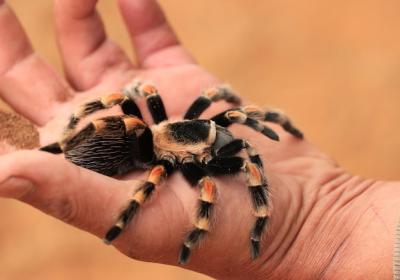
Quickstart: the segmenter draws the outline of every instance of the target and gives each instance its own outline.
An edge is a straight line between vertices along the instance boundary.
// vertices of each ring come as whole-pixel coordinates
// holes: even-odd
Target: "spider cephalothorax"
[[[223,100],[236,105],[240,105],[240,100],[228,86],[218,86],[205,91],[190,107],[182,120],[172,121],[168,120],[162,101],[155,87],[147,83],[136,81],[126,87],[119,93],[114,93],[82,105],[77,112],[72,115],[63,136],[59,142],[45,146],[41,150],[53,153],[64,153],[67,159],[78,165],[109,176],[122,174],[136,168],[151,169],[147,180],[133,195],[115,223],[105,235],[104,242],[110,243],[117,238],[142,205],[148,200],[163,177],[170,175],[174,170],[180,170],[189,183],[200,188],[200,197],[193,230],[187,234],[180,251],[179,262],[183,264],[188,261],[192,248],[210,231],[210,223],[216,198],[216,186],[211,176],[233,174],[243,171],[246,175],[249,192],[254,208],[255,223],[250,235],[251,257],[256,258],[259,254],[261,237],[266,227],[270,214],[268,187],[261,158],[253,147],[245,139],[235,139],[227,128],[234,123],[245,125],[263,134],[273,140],[279,140],[278,134],[261,122],[266,121],[278,123],[287,131],[296,137],[302,138],[302,133],[294,127],[285,115],[275,110],[263,110],[253,106],[246,106],[227,110],[208,120],[198,118],[214,101]],[[76,133],[76,127],[81,119],[97,111],[115,106],[120,105],[124,114],[120,116],[110,116],[94,120]],[[154,122],[153,126],[148,126],[142,119],[142,115],[134,100],[140,97],[145,97]],[[246,151],[248,159],[236,156],[242,149]]]

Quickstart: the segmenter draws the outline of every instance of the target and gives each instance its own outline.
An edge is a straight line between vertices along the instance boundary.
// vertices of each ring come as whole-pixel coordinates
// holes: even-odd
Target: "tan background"
[[[244,96],[261,105],[266,104],[284,108],[304,131],[309,139],[323,150],[332,155],[344,166],[352,172],[363,176],[384,179],[399,179],[400,151],[400,132],[398,122],[400,118],[400,10],[400,0],[356,0],[352,1],[290,0],[237,1],[227,0],[162,0],[161,3],[184,44],[190,49],[201,64],[221,78],[232,83]],[[17,202],[1,199],[0,246],[0,279],[133,279],[205,279],[205,277],[176,268],[135,262],[121,255],[95,238],[61,223]],[[28,31],[37,50],[61,71],[60,61],[53,38],[52,4],[50,0],[10,0],[12,5]],[[102,0],[99,5],[110,36],[130,51],[129,42],[114,0]]]

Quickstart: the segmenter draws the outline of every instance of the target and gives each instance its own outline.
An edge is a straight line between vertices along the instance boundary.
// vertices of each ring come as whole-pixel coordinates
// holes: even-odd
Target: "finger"
[[[179,41],[172,28],[167,21],[163,12],[157,2],[153,0],[119,0],[120,9],[129,31],[134,45],[138,61],[143,67],[149,68],[194,63],[192,56],[180,45]]]
[[[55,113],[59,104],[68,98],[70,92],[66,84],[55,72],[55,71],[34,52],[28,39],[23,29],[15,15],[9,6],[2,0],[0,0],[0,34],[1,38],[0,43],[0,97],[18,112],[39,125],[46,123]]]
[[[102,21],[96,9],[97,0],[57,0],[54,7],[55,11],[56,25],[59,46],[64,63],[67,76],[76,89],[83,90],[88,89],[98,84],[105,75],[116,72],[131,70],[132,66],[122,49],[109,39],[106,34]]]
[[[37,151],[21,151],[5,155],[0,157],[0,196],[15,198],[27,203],[46,213],[98,236],[103,237],[109,226],[113,224],[120,208],[124,205],[135,184],[116,180],[78,167],[59,157]]]

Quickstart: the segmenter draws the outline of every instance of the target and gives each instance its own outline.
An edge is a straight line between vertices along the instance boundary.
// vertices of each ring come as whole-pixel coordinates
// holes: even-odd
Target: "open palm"
[[[188,53],[179,43],[156,2],[149,0],[118,0],[134,45],[137,57],[137,65],[132,64],[121,49],[107,38],[99,16],[95,9],[97,0],[55,0],[55,13],[58,41],[65,68],[66,80],[60,77],[33,51],[23,30],[9,7],[0,0],[0,34],[3,42],[14,42],[10,44],[0,43],[0,93],[2,98],[18,112],[36,124],[39,130],[42,145],[57,141],[73,109],[83,102],[120,89],[136,77],[150,80],[158,87],[170,118],[181,118],[184,112],[201,91],[220,81],[197,65]],[[189,268],[221,278],[254,278],[275,275],[280,280],[291,273],[296,276],[296,269],[286,270],[282,263],[295,267],[293,259],[297,259],[298,246],[308,238],[298,237],[306,225],[315,224],[310,218],[320,197],[327,198],[318,191],[320,186],[338,188],[353,178],[330,159],[307,142],[295,139],[274,125],[281,138],[279,143],[273,142],[261,135],[246,129],[238,131],[234,129],[238,137],[249,139],[264,158],[272,192],[273,214],[267,236],[263,243],[265,249],[259,259],[251,263],[249,255],[249,233],[254,221],[244,178],[239,177],[218,179],[218,201],[216,213],[217,221],[207,239],[194,253]],[[103,237],[131,196],[139,181],[132,180],[144,175],[136,172],[119,179],[110,178],[73,165],[60,157],[37,151],[21,151],[2,156],[0,160],[0,195],[20,199],[59,219],[99,236]],[[159,189],[121,236],[113,243],[117,248],[130,257],[157,262],[176,264],[179,249],[186,232],[191,228],[191,220],[198,196],[198,190],[188,187],[180,174],[174,174]],[[227,108],[227,104],[221,103],[213,106],[207,113],[212,114]],[[149,114],[143,109],[145,120],[150,122]],[[364,209],[351,209],[355,216]],[[339,247],[342,239],[331,241]],[[296,268],[303,268],[301,264],[307,262],[305,258]]]

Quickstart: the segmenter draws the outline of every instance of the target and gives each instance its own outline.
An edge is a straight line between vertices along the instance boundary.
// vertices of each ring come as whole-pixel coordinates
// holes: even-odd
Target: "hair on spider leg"
[[[266,136],[272,140],[278,140],[280,136],[262,122],[267,121],[277,123],[295,137],[301,138],[302,134],[289,120],[284,114],[271,110],[263,110],[248,106],[226,110],[209,119],[199,119],[202,113],[215,102],[222,100],[239,106],[240,100],[231,89],[225,86],[217,86],[203,92],[201,96],[195,100],[186,112],[183,120],[173,121],[169,120],[157,87],[144,81],[136,80],[118,92],[84,103],[70,118],[64,133],[57,142],[41,148],[42,152],[63,153],[65,158],[77,165],[108,176],[117,176],[133,170],[148,170],[147,180],[130,196],[114,223],[104,235],[104,241],[109,244],[121,235],[128,224],[133,222],[136,215],[151,197],[158,192],[161,181],[176,171],[181,171],[186,181],[199,191],[199,195],[192,226],[185,236],[179,252],[179,263],[184,264],[188,262],[193,251],[203,239],[206,246],[206,238],[212,230],[213,226],[219,226],[212,221],[217,218],[216,210],[219,206],[217,196],[217,186],[211,177],[218,176],[232,176],[236,174],[245,174],[248,191],[248,198],[252,203],[254,223],[249,232],[250,258],[256,258],[261,252],[261,240],[268,228],[271,211],[269,188],[261,157],[253,146],[246,139],[236,139],[228,128],[233,124],[244,125]],[[79,122],[96,112],[113,106],[120,106],[123,112],[123,116],[110,116],[93,120],[81,129],[77,129]],[[145,98],[147,107],[153,119],[154,125],[146,124],[136,103],[137,98]],[[246,152],[246,159],[238,155],[242,150]]]
[[[241,99],[237,96],[229,85],[219,85],[221,86],[216,86],[208,89],[203,92],[203,94],[196,99],[189,108],[184,116],[184,119],[196,119],[214,102],[222,100],[235,105],[241,105]]]

